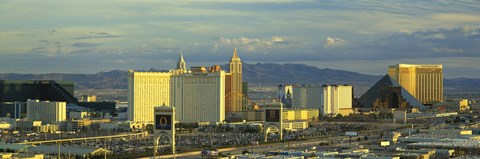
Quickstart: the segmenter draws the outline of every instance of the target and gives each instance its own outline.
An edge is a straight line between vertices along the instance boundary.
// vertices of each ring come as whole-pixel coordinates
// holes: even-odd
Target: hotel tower
[[[430,105],[439,102],[443,101],[443,70],[442,65],[413,64],[399,64],[395,65],[389,66],[388,71],[388,75],[389,75],[411,94],[416,98],[423,104]]]
[[[236,47],[233,51],[233,55],[229,63],[229,73],[226,74],[226,91],[225,100],[226,98],[225,110],[227,113],[232,112],[238,112],[243,110],[243,103],[242,82],[242,63],[240,58],[238,57]]]

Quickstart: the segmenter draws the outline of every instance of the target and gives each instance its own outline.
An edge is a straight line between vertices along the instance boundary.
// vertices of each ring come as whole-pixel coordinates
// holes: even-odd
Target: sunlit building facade
[[[389,75],[411,94],[423,104],[431,105],[432,104],[443,101],[443,69],[442,65],[412,64],[398,64],[396,65],[389,66],[388,71],[388,75]]]
[[[227,113],[232,112],[239,112],[243,110],[243,100],[245,96],[244,95],[242,91],[243,90],[242,83],[243,85],[242,78],[242,63],[240,58],[238,57],[236,48],[234,51],[232,58],[230,59],[229,66],[229,72],[224,75],[226,75],[225,86],[226,84],[225,91],[225,110]]]
[[[338,114],[345,116],[349,115],[352,111],[352,109],[353,87],[348,85],[323,85],[323,96],[322,98],[323,106],[321,110],[321,114],[324,116],[334,116]]]
[[[127,112],[129,121],[140,122],[153,122],[154,118],[153,113],[147,113],[152,112],[155,106],[166,105],[170,105],[170,82],[172,74],[171,72],[139,72],[130,70],[128,80],[128,107]]]
[[[181,53],[175,69],[167,72],[155,72],[129,71],[128,86],[128,108],[127,112],[129,121],[144,123],[152,123],[154,119],[152,112],[155,106],[159,106],[166,105],[176,107],[176,117],[178,121],[187,123],[198,122],[224,122],[226,112],[236,112],[242,111],[243,104],[242,79],[242,65],[239,57],[237,57],[236,48],[230,61],[230,72],[226,73],[217,65],[208,68],[203,66],[198,66],[187,69],[186,63]],[[229,105],[229,110],[226,111],[226,105]]]
[[[192,70],[191,73],[180,74],[172,76],[171,86],[171,105],[176,107],[176,117],[178,121],[189,123],[200,122],[221,122],[225,120],[225,71],[205,72]]]
[[[42,121],[43,123],[54,124],[66,120],[66,102],[43,101],[35,100],[27,100],[26,104],[27,112],[27,119],[30,121]]]

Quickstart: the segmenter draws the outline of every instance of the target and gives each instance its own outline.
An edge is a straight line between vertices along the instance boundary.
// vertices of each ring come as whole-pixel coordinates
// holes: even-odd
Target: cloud
[[[96,46],[99,44],[87,43],[76,43],[72,44],[72,46],[77,48],[92,47]]]
[[[342,39],[328,36],[325,41],[324,47],[326,48],[331,47],[339,47],[347,45],[347,41]]]
[[[281,47],[284,45],[290,44],[289,43],[284,37],[278,36],[273,36],[269,39],[249,38],[245,37],[235,38],[227,38],[223,37],[219,38],[217,42],[215,42],[214,46],[214,50],[216,50],[221,47],[239,47],[239,48],[248,52],[253,52],[261,50],[265,51],[266,50]]]
[[[55,57],[80,59],[66,64],[80,63],[85,61],[92,62],[97,68],[124,67],[124,65],[154,67],[159,64],[158,59],[175,62],[179,51],[183,50],[187,58],[199,64],[206,62],[219,63],[230,57],[232,49],[236,47],[244,61],[292,62],[299,61],[379,60],[392,59],[426,59],[434,57],[463,57],[467,58],[478,57],[480,14],[480,2],[468,0],[448,1],[421,1],[409,0],[402,2],[367,0],[359,1],[337,0],[289,0],[285,1],[267,0],[217,0],[161,1],[153,0],[125,1],[104,0],[94,3],[83,1],[74,3],[58,0],[53,0],[41,3],[31,0],[4,2],[0,8],[0,15],[0,54],[5,57],[15,54],[21,55],[25,58],[36,58],[35,62]],[[112,61],[103,61],[99,58],[112,56]],[[46,22],[39,25],[32,25],[32,22]],[[120,61],[128,62],[123,65],[117,65]],[[66,70],[75,68],[65,65]],[[53,65],[46,61],[44,65]],[[0,70],[6,65],[0,65]]]
[[[98,33],[90,33],[86,35],[78,36],[80,37],[75,37],[75,39],[93,39],[108,38],[112,38],[123,37],[120,35],[113,35],[108,33],[102,32]]]
[[[352,42],[353,46],[339,49],[336,51],[349,53],[352,58],[367,59],[387,59],[410,58],[420,58],[443,57],[480,57],[480,46],[478,42],[480,41],[480,35],[476,33],[480,32],[480,28],[467,26],[469,27],[460,27],[452,29],[444,29],[430,30],[416,31],[409,33],[400,32],[391,34],[375,39]]]
[[[62,42],[57,41],[53,41],[42,39],[43,40],[38,40],[38,42],[48,45],[58,45]]]

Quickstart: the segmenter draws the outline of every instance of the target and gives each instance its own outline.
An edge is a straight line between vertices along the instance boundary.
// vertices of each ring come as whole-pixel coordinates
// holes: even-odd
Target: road
[[[144,131],[146,132],[131,133],[121,134],[105,136],[86,137],[80,138],[70,138],[66,139],[48,140],[38,141],[26,142],[18,143],[21,144],[26,144],[35,145],[49,143],[54,143],[72,141],[77,141],[94,140],[101,139],[108,138],[106,139],[115,138],[129,137],[142,136],[147,136],[148,134],[148,132]]]
[[[262,153],[271,151],[280,150],[296,149],[309,147],[314,146],[318,147],[319,143],[330,143],[328,142],[335,143],[338,139],[346,141],[344,144],[348,144],[349,137],[345,136],[337,136],[339,137],[334,137],[323,139],[315,139],[295,141],[283,142],[279,143],[275,143],[260,145],[245,146],[241,147],[229,148],[224,148],[218,149],[218,153],[219,152],[226,154],[230,153],[233,154],[240,154],[242,151],[247,150],[254,153]],[[184,158],[188,159],[192,158],[198,158],[200,155],[200,151],[196,151],[194,152],[190,152],[173,155],[167,155],[159,156],[156,158]],[[379,139],[378,134],[373,136],[369,136],[369,140],[363,142],[371,142]],[[155,157],[151,156],[152,157],[145,157],[139,159],[152,159]],[[342,144],[338,143],[330,146],[339,146]],[[357,141],[352,139],[352,144]]]

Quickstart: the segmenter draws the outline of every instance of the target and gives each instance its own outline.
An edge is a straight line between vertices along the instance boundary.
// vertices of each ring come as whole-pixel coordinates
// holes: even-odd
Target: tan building
[[[44,123],[54,124],[63,121],[65,121],[67,116],[66,113],[66,102],[53,102],[47,101],[31,100],[27,100],[27,119],[31,121],[41,121]]]
[[[389,65],[388,74],[389,75],[411,94],[423,104],[432,104],[443,101],[443,70],[442,65],[435,65],[413,64],[399,64],[390,66]]]
[[[462,111],[469,110],[470,108],[468,99],[463,99],[459,101],[459,110]]]
[[[239,112],[243,110],[243,100],[244,96],[242,90],[242,63],[240,58],[238,57],[236,48],[235,47],[234,52],[232,58],[230,59],[229,68],[229,73],[226,73],[225,80],[225,109],[226,113],[233,112]]]
[[[128,81],[128,120],[137,123],[149,123],[153,122],[153,114],[151,112],[155,106],[167,105],[176,107],[177,114],[176,117],[178,121],[185,122],[197,122],[201,121],[216,122],[221,122],[225,120],[225,112],[237,112],[242,111],[243,104],[242,81],[242,64],[240,58],[238,57],[235,49],[232,57],[230,61],[230,72],[226,73],[217,65],[207,68],[203,66],[193,67],[189,70],[186,67],[186,63],[181,53],[178,60],[176,69],[168,72],[143,72],[130,70]],[[226,105],[228,105],[228,111],[226,111]]]
[[[323,85],[323,98],[321,98],[323,103],[323,106],[321,110],[321,114],[324,116],[337,116],[335,115],[340,114],[343,116],[347,116],[351,113],[353,112],[352,107],[353,91],[353,87],[348,85]]]
[[[297,121],[317,121],[319,114],[319,110],[317,109],[284,109],[282,112],[282,118],[284,122]],[[263,111],[255,111],[251,110],[253,111],[244,111],[242,112],[244,117],[247,121],[261,121],[263,118]]]
[[[176,107],[176,120],[189,123],[202,121],[211,122],[223,122],[225,119],[225,72],[221,70],[215,72],[201,71],[205,69],[192,69],[191,73],[180,74],[172,76],[171,85],[171,105]]]
[[[282,123],[284,129],[287,130],[300,130],[307,129],[308,127],[308,122],[306,121],[294,121],[290,122],[286,122]]]
[[[171,72],[139,72],[131,70],[129,71],[128,86],[128,107],[127,112],[129,121],[140,122],[153,122],[153,114],[147,112],[152,112],[154,107],[165,104],[166,105],[170,105],[170,82],[172,74]]]
[[[81,99],[80,101],[85,102],[96,102],[96,95],[83,95],[82,94]]]

